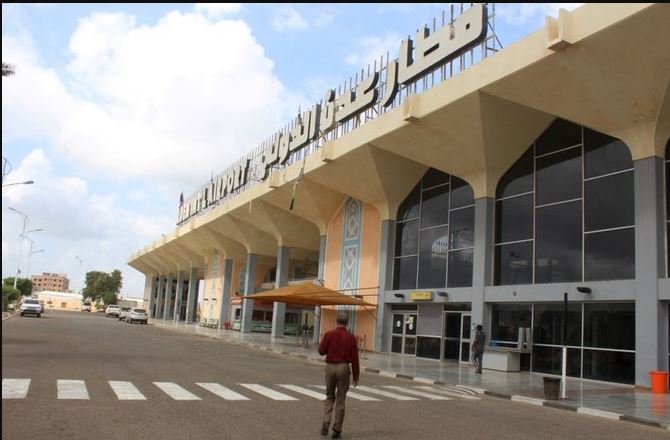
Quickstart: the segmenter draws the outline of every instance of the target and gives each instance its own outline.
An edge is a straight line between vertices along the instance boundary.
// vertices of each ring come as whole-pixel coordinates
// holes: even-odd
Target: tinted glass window
[[[634,195],[633,172],[631,171],[584,182],[585,194],[585,230],[589,231],[634,225]]]
[[[575,124],[561,119],[557,119],[547,129],[536,141],[536,154],[540,155],[577,145],[582,143],[581,134],[581,126]]]
[[[629,350],[635,350],[635,305],[632,303],[586,303],[584,306],[584,346],[602,348]]]
[[[446,185],[423,191],[422,195],[421,216],[421,228],[447,224],[448,222],[449,198],[449,185]]]
[[[533,371],[538,372],[561,375],[562,370],[562,347],[533,346]],[[567,359],[567,376],[580,377],[581,373],[581,349],[575,349],[569,348]]]
[[[593,233],[585,235],[585,280],[590,281],[625,279],[631,279],[635,277],[635,232],[634,228]]]
[[[496,198],[502,198],[533,191],[533,183],[534,163],[533,150],[531,147],[509,170],[501,179],[498,185]]]
[[[623,141],[589,129],[584,127],[584,170],[585,178],[590,178],[632,168],[633,166],[631,155],[629,149]]]
[[[396,245],[395,254],[396,256],[417,254],[418,250],[418,238],[419,220],[413,220],[406,222],[396,224]]]
[[[502,243],[529,239],[533,239],[533,194],[511,198],[496,202],[496,243]]]
[[[438,338],[425,337],[419,336],[417,339],[417,348],[416,353],[417,357],[429,358],[434,359],[440,359],[441,340]]]
[[[474,204],[474,195],[472,187],[464,181],[452,175],[451,182],[451,209],[467,206]]]
[[[524,304],[492,304],[492,329],[491,340],[517,342],[518,340],[518,329],[521,327],[529,328],[531,320],[531,306]]]
[[[456,249],[465,248],[474,246],[474,207],[472,207],[451,211],[450,238],[450,249]]]
[[[39,302],[40,301],[31,299],[28,299],[24,300],[24,303],[27,304],[39,304]]]
[[[426,173],[422,179],[423,188],[425,189],[444,184],[449,183],[449,174],[443,172],[434,168],[430,168]]]
[[[410,193],[400,206],[398,212],[397,220],[400,221],[419,217],[420,195],[420,184],[418,184]]]
[[[472,286],[473,256],[473,249],[465,249],[467,250],[453,251],[449,252],[448,287],[468,287]]]
[[[633,384],[635,376],[635,353],[592,350],[585,349],[583,352],[583,363],[584,367],[583,378],[603,381],[608,381]]]
[[[541,344],[563,345],[563,330],[564,308],[564,304],[537,304],[535,306],[533,336],[533,342]],[[581,304],[568,303],[567,326],[567,345],[576,346],[581,346],[582,320],[582,309]]]
[[[405,258],[398,258],[395,260],[394,271],[394,290],[403,289],[411,289],[416,288],[417,261],[417,257],[407,257]]]
[[[582,280],[582,235],[581,212],[581,200],[557,205],[553,205],[536,209],[536,262],[535,283],[548,283],[578,281]]]
[[[533,244],[531,240],[526,242],[495,246],[495,259],[496,263],[495,272],[495,285],[522,284],[528,284],[532,283]]]
[[[574,199],[581,197],[582,191],[582,167],[581,148],[574,148],[569,150],[543,157],[537,159],[536,180],[536,204],[540,205]]]
[[[421,231],[421,239],[419,263],[419,288],[444,287],[446,284],[446,271],[448,240],[448,228],[445,226]]]

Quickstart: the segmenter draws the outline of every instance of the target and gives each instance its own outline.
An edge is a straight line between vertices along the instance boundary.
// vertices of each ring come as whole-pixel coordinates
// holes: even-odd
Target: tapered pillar
[[[482,324],[485,332],[490,335],[490,307],[485,304],[485,288],[492,285],[494,232],[494,217],[495,199],[486,197],[475,200],[475,221],[474,242],[473,259],[472,302],[471,306],[472,314],[472,325]]]
[[[244,295],[252,295],[255,291],[255,286],[257,258],[257,254],[247,254],[246,270],[245,274],[244,283],[245,288]],[[242,312],[241,333],[247,333],[251,332],[252,324],[252,317],[254,305],[254,301],[252,299],[244,298],[242,305]]]
[[[326,252],[327,238],[325,235],[321,235],[320,238],[319,252],[318,273],[318,279],[320,283],[324,283],[325,269],[325,262]],[[319,306],[315,306],[314,316],[315,314],[314,325],[313,342],[318,344],[320,340],[321,318],[322,308]]]
[[[170,318],[171,308],[172,303],[173,283],[173,276],[170,272],[168,274],[165,287],[165,300],[162,319],[167,320]]]
[[[190,271],[189,277],[188,294],[187,299],[186,324],[195,322],[196,316],[196,311],[199,279],[196,277],[197,269],[198,268],[192,267]]]
[[[286,246],[279,246],[277,253],[276,279],[275,284],[275,288],[279,288],[287,285],[288,281],[288,273],[290,253],[290,248]],[[283,337],[284,326],[285,322],[286,304],[279,302],[273,302],[273,313],[271,333],[271,337]]]
[[[165,283],[165,278],[163,275],[159,275],[158,279],[157,292],[154,314],[152,318],[158,319],[162,318],[164,289]]]
[[[223,328],[223,321],[230,321],[229,312],[232,287],[233,260],[229,259],[225,259],[223,265],[223,279],[222,296],[220,310],[219,329]]]
[[[389,351],[389,333],[391,329],[391,315],[390,305],[385,303],[385,291],[392,289],[392,275],[393,255],[395,232],[395,220],[383,220],[381,223],[381,229],[378,280],[379,280],[379,286],[377,304],[377,317],[375,326],[374,351],[383,352]]]
[[[174,308],[173,319],[175,323],[179,321],[181,312],[182,299],[183,293],[184,271],[178,271],[177,280],[175,299],[175,304]]]

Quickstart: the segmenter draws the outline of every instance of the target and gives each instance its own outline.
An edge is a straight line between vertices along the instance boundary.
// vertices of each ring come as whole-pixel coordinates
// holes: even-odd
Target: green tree
[[[99,308],[104,308],[105,305],[116,304],[118,300],[118,295],[122,286],[122,274],[119,270],[115,270],[109,273],[98,271],[91,271],[87,272],[85,280],[85,286],[82,292],[83,299],[89,298]]]
[[[20,296],[31,296],[33,288],[32,281],[27,278],[18,278],[16,287],[20,292]],[[3,279],[3,287],[7,285],[13,288],[14,282],[15,277],[7,277]]]
[[[13,280],[11,284],[7,284],[3,283],[2,290],[2,312],[7,311],[7,306],[18,299],[21,293],[19,289],[13,289]]]
[[[14,67],[11,65],[3,61],[2,64],[2,76],[4,77],[13,75],[15,72]]]

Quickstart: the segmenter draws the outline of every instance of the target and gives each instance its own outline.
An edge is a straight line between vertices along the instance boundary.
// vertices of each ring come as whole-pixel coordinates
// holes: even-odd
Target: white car
[[[38,318],[41,317],[42,311],[42,306],[37,299],[26,298],[22,303],[20,307],[20,315],[23,316],[26,314],[35,314]]]
[[[118,305],[114,304],[109,304],[111,305],[108,305],[105,311],[105,315],[108,317],[113,316],[118,318],[120,311],[120,309]]]
[[[128,323],[139,322],[146,325],[148,320],[148,316],[145,309],[137,308],[132,308],[127,312],[126,321]]]
[[[131,309],[130,307],[124,307],[119,311],[118,318],[120,320],[125,320],[128,315],[128,314]]]
[[[81,311],[84,312],[91,312],[91,305],[89,304],[83,304],[81,308]]]

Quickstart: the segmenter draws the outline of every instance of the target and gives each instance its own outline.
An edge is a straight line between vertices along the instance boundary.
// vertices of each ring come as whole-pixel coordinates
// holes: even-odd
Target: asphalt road
[[[127,324],[97,313],[51,311],[40,318],[18,317],[2,322],[2,374],[3,378],[2,439],[290,439],[319,439],[322,401],[279,385],[290,385],[318,392],[315,386],[323,383],[323,365],[211,339],[169,331],[149,325]],[[657,429],[481,396],[474,398],[455,397],[451,400],[437,400],[415,395],[417,400],[397,400],[356,389],[351,390],[379,400],[365,401],[348,398],[343,439],[572,439],[668,439],[668,433]],[[362,373],[361,385],[410,397],[406,390],[428,392],[415,382]],[[83,380],[88,399],[66,399],[63,383],[59,399],[58,380]],[[26,398],[5,398],[6,379],[31,379]],[[201,387],[197,383],[217,383],[249,400],[227,400]],[[296,399],[288,401],[275,400],[254,390],[249,384],[260,385]],[[132,398],[140,393],[146,400],[121,400],[111,386],[114,380],[121,382]],[[187,391],[200,400],[176,400],[160,388],[157,382],[179,385],[160,385],[175,388],[183,396],[189,397]],[[384,386],[397,386],[406,391],[395,390]]]

